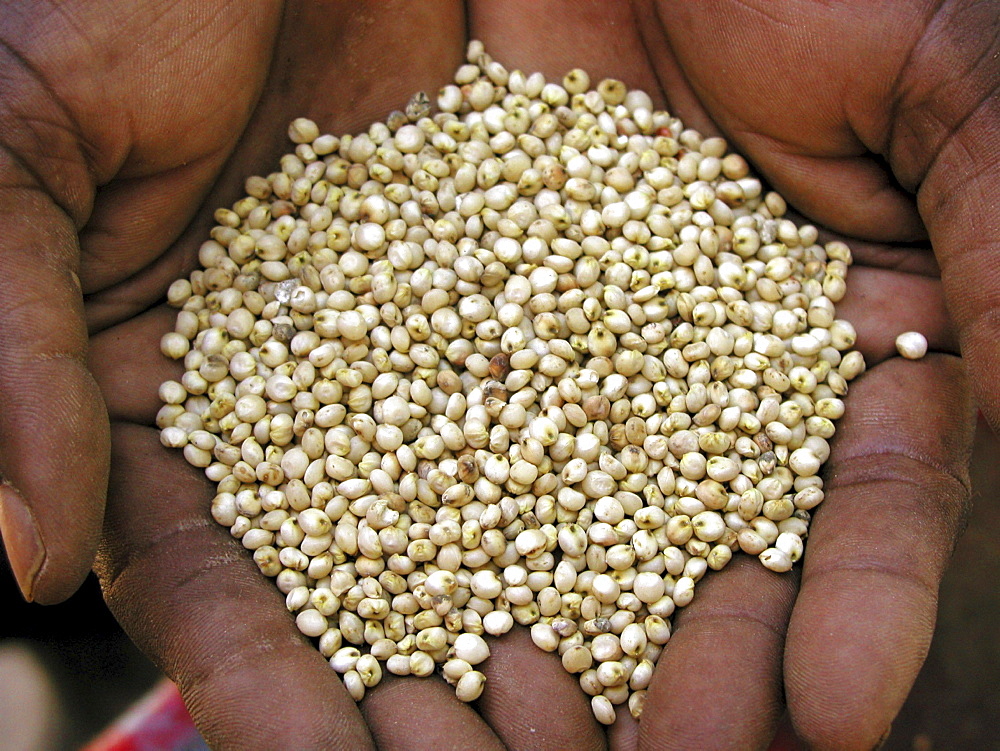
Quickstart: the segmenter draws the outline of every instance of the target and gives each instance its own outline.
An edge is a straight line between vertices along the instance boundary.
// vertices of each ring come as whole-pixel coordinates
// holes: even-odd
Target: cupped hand
[[[497,57],[551,72],[570,65],[578,49],[587,49],[592,74],[610,74],[660,94],[670,110],[703,133],[722,133],[807,218],[842,233],[854,249],[856,263],[839,314],[855,323],[870,370],[854,385],[825,473],[828,495],[815,517],[798,587],[747,564],[701,584],[693,604],[676,618],[676,632],[661,657],[638,729],[618,728],[623,745],[651,748],[745,748],[766,746],[785,707],[796,731],[811,747],[864,748],[878,744],[904,701],[927,652],[935,618],[938,581],[964,522],[968,497],[967,461],[974,421],[973,388],[992,424],[1000,424],[1000,395],[989,376],[999,353],[993,312],[1000,287],[990,254],[996,247],[1000,162],[997,92],[1000,81],[995,39],[981,30],[996,27],[996,4],[824,4],[794,0],[786,2],[634,3],[615,17],[604,8],[546,7],[538,36],[525,38],[510,6],[490,6],[472,16],[499,31],[478,33]],[[916,364],[894,357],[893,337],[912,328],[926,333],[936,354]],[[960,347],[968,366],[954,356]]]
[[[878,8],[862,3],[832,7],[790,2],[689,4],[481,3],[448,6],[200,3],[151,4],[113,13],[100,4],[13,5],[4,18],[3,196],[14,222],[0,254],[0,306],[8,324],[0,335],[0,463],[4,540],[23,587],[43,601],[68,594],[89,562],[100,520],[108,446],[103,404],[82,361],[86,326],[96,333],[90,363],[117,426],[109,509],[99,569],[110,605],[135,639],[177,680],[202,731],[215,745],[370,743],[360,717],[317,652],[296,633],[277,592],[204,512],[211,490],[180,458],[161,450],[150,428],[165,365],[150,355],[170,316],[149,308],[192,263],[213,207],[239,198],[243,176],[272,170],[291,116],[310,116],[331,132],[350,132],[451,79],[469,33],[508,66],[557,76],[577,65],[648,91],[693,127],[725,134],[804,215],[852,239],[857,263],[839,313],[855,323],[870,369],[854,387],[827,472],[828,496],[814,523],[800,585],[744,562],[703,582],[665,651],[639,726],[624,718],[607,737],[597,729],[574,679],[511,636],[497,645],[479,720],[442,685],[393,681],[371,692],[360,708],[380,746],[412,744],[414,713],[438,746],[464,745],[472,730],[513,747],[560,747],[560,740],[660,747],[766,745],[785,701],[798,733],[816,746],[871,746],[883,734],[917,673],[932,632],[938,578],[961,526],[967,495],[966,465],[973,411],[964,367],[952,354],[960,343],[985,412],[997,425],[1000,397],[985,377],[997,354],[991,308],[1000,287],[988,256],[999,219],[987,211],[997,198],[996,61],[981,30],[994,19],[983,4]],[[938,353],[917,364],[892,358],[892,338],[905,328],[925,331]],[[31,385],[43,383],[61,395],[39,412]]]

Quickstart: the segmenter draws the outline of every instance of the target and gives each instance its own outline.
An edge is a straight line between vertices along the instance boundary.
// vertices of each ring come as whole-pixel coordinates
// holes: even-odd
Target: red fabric
[[[97,738],[84,747],[83,751],[201,751],[208,748],[195,727],[175,685],[167,680],[163,680],[142,699]]]

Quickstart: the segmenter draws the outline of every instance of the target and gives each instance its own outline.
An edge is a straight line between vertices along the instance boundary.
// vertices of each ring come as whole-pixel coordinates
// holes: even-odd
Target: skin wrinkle
[[[61,203],[57,197],[51,194],[42,175],[34,168],[29,160],[25,160],[17,151],[13,145],[5,141],[0,136],[0,166],[6,166],[3,162],[10,161],[15,165],[18,171],[22,172],[27,179],[23,184],[16,182],[12,184],[7,182],[8,176],[4,175],[4,182],[0,184],[0,196],[4,192],[10,191],[15,193],[36,192],[51,203],[66,219],[76,227],[80,226],[74,218],[73,208],[67,204]],[[16,202],[21,203],[21,194]],[[58,246],[54,250],[59,251]]]
[[[143,315],[161,303],[163,290],[174,280],[188,274],[196,265],[198,250],[197,246],[187,246],[180,253],[168,252],[160,256],[149,265],[129,276],[97,291],[90,293],[86,298],[86,317],[88,329],[91,335],[95,335],[126,320]],[[185,229],[185,235],[191,230]]]
[[[974,71],[977,63],[984,60],[991,55],[990,45],[986,45],[968,71],[956,71],[953,65],[941,65],[941,38],[951,41],[951,21],[960,3],[949,0],[942,0],[936,4],[926,22],[923,31],[908,60],[909,66],[901,69],[896,89],[901,92],[894,101],[895,118],[889,123],[890,143],[890,160],[897,172],[905,172],[907,159],[895,146],[897,140],[906,143],[910,138],[923,145],[923,153],[909,154],[909,160],[919,164],[903,182],[918,190],[923,181],[933,170],[947,144],[971,116],[976,107],[969,107],[950,125],[938,110],[959,99],[954,96],[956,90],[967,89],[970,78],[977,80]],[[933,68],[941,79],[928,90],[920,91],[918,82],[908,83],[907,78],[928,67],[920,62],[934,57]],[[939,126],[935,129],[929,124],[921,128],[911,119],[917,117],[937,119]],[[980,93],[978,105],[986,103],[995,91],[995,86]],[[948,89],[949,97],[936,96],[937,91]],[[899,128],[906,128],[910,133],[896,136]],[[935,144],[926,143],[927,139],[936,140]],[[986,72],[982,77],[984,81],[989,80]],[[952,52],[952,44],[945,48]],[[949,61],[957,55],[948,55]],[[994,43],[998,37],[994,32]]]
[[[750,577],[756,580],[761,593],[752,603],[746,598],[718,598],[718,603],[709,608],[704,602],[714,589],[737,589],[737,583],[710,577],[704,581],[696,597],[699,606],[681,609],[675,617],[677,626],[673,634],[680,634],[686,629],[693,632],[702,632],[704,623],[726,624],[732,622],[749,622],[758,624],[763,630],[779,638],[783,638],[791,607],[771,614],[772,618],[761,617],[761,610],[767,611],[769,602],[776,597],[790,600],[798,588],[799,570],[795,569],[784,575],[757,569],[757,564],[747,558],[734,560],[731,565],[733,571],[740,571],[744,579]]]
[[[916,577],[911,570],[903,567],[894,567],[886,561],[873,556],[868,559],[860,557],[850,562],[846,561],[833,565],[827,565],[822,568],[803,575],[811,584],[833,576],[834,581],[843,579],[845,573],[853,577],[863,574],[871,574],[879,578],[894,579],[898,586],[903,585],[914,588],[929,604],[936,605],[938,594],[938,582]]]
[[[72,119],[65,111],[65,106],[28,62],[16,57],[16,52],[0,38],[0,52],[7,50],[15,55],[15,70],[27,71],[30,81],[41,87],[44,103],[39,103],[39,96],[34,95],[35,87],[18,83],[14,85],[16,93],[10,101],[29,101],[40,109],[51,111],[53,106],[70,120],[68,124],[62,124],[56,116],[50,121],[39,118],[25,118],[22,113],[12,110],[1,121],[13,118],[20,126],[32,123],[48,124],[64,137],[54,137],[51,133],[34,128],[26,128],[34,140],[18,145],[6,137],[0,138],[0,149],[34,180],[41,192],[79,229],[84,225],[93,206],[93,190],[87,179],[93,167],[86,160],[80,145],[85,140]],[[19,128],[7,127],[0,129],[3,134],[19,132]],[[32,93],[24,94],[21,89],[28,87]]]
[[[709,614],[693,614],[683,619],[678,619],[677,633],[682,628],[681,623],[687,623],[691,627],[697,625],[700,632],[712,632],[712,626],[725,626],[733,623],[748,624],[755,624],[759,626],[765,631],[780,638],[784,637],[785,624],[777,625],[753,614],[741,613],[716,612]]]
[[[861,485],[854,483],[835,484],[835,489],[842,493],[848,492],[869,498],[875,495],[873,490],[875,486],[901,486],[907,492],[904,500],[891,501],[887,495],[881,499],[881,507],[888,509],[896,509],[907,512],[913,508],[926,509],[930,506],[935,513],[936,524],[946,524],[949,534],[941,537],[956,537],[963,527],[969,502],[967,493],[956,491],[945,482],[946,490],[938,491],[937,495],[952,494],[953,503],[942,502],[931,504],[926,503],[924,499],[935,495],[927,491],[928,486],[935,487],[933,479],[920,482],[912,479],[900,479],[893,477],[887,477],[883,479],[867,480]],[[940,556],[940,563],[943,568],[950,553],[950,549],[943,549]],[[949,521],[950,512],[957,508],[960,513],[953,519]],[[935,533],[934,524],[924,525],[928,532]],[[922,499],[919,503],[912,499]],[[824,528],[820,523],[819,530]]]
[[[177,201],[175,189],[148,196],[142,206],[123,207],[125,212],[137,214],[137,221],[122,226],[122,213],[97,210],[80,234],[81,262],[85,269],[85,294],[92,294],[113,290],[119,284],[128,284],[132,276],[119,280],[114,278],[128,260],[135,255],[133,242],[155,231],[162,252],[168,248],[188,231],[190,225],[178,227],[170,220],[170,214],[155,210],[165,203],[164,208],[176,209],[168,204]],[[180,178],[191,172],[215,170],[228,159],[229,153],[221,145],[219,151],[204,154],[168,170],[157,177],[167,179],[173,176]],[[204,200],[213,188],[207,184],[201,191],[190,191],[184,201],[193,209],[192,224],[205,224],[200,210],[204,205]],[[112,183],[116,196],[127,196],[145,188],[146,177],[135,177]],[[98,198],[108,195],[108,188],[97,188]],[[104,220],[109,222],[111,226],[103,226]],[[109,245],[117,252],[108,252]],[[145,308],[132,312],[134,316]]]
[[[933,165],[925,174],[918,200],[921,213],[929,217],[945,215],[956,211],[950,202],[969,197],[961,193],[960,186],[953,184],[942,187],[934,186],[931,197],[927,197],[926,182],[938,174],[947,174],[954,169],[953,163],[957,155],[963,157],[962,162],[968,165],[974,165],[980,163],[978,152],[973,151],[964,143],[965,135],[964,131],[958,131],[950,136],[935,155]],[[990,173],[990,161],[978,172],[972,174],[972,178]],[[941,164],[942,159],[948,159],[948,164]]]
[[[755,15],[758,15],[764,18],[767,24],[782,27],[791,30],[796,28],[796,24],[788,19],[782,14],[772,14],[767,11],[771,4],[766,0],[762,3],[756,3],[751,0],[734,0],[733,4],[738,5],[743,7]]]
[[[971,494],[971,481],[967,473],[947,466],[933,460],[928,454],[901,449],[893,450],[878,450],[863,452],[846,457],[837,456],[838,463],[849,463],[850,470],[839,470],[832,473],[827,484],[828,488],[841,487],[846,488],[856,484],[862,486],[878,476],[898,482],[906,482],[913,472],[897,469],[901,459],[908,459],[927,471],[926,474],[936,475],[959,486],[963,494]],[[841,480],[846,475],[850,477],[846,480]],[[887,475],[890,470],[893,474]]]
[[[169,543],[183,537],[182,533],[189,530],[182,530],[179,524],[169,530],[152,538],[144,541],[143,549],[137,554],[133,551],[121,564],[109,568],[102,566],[100,574],[105,587],[111,592],[118,586],[120,581],[138,567],[153,563],[160,554],[162,546],[169,548]],[[212,574],[217,566],[237,565],[244,566],[245,559],[240,550],[234,547],[231,553],[212,556],[174,580],[181,589],[200,583],[200,579],[207,574]],[[191,525],[192,530],[212,530],[216,525],[207,519],[198,524]]]
[[[24,361],[22,358],[21,362],[38,363],[43,363],[65,361],[70,361],[82,366],[82,369],[86,371],[87,359],[85,355],[80,353],[66,352],[54,352],[48,353],[42,352],[40,353],[34,353],[33,356]],[[90,375],[88,370],[85,375]]]
[[[137,556],[131,555],[112,566],[102,566],[99,573],[102,583],[102,589],[106,590],[108,598],[118,598],[118,590],[124,588],[127,592],[132,591],[127,580],[134,567],[151,561],[156,556],[152,550]],[[230,552],[210,556],[198,567],[176,581],[182,588],[194,584],[202,575],[214,575],[216,569],[237,566],[239,571],[244,565],[245,558],[241,550],[235,548]],[[162,536],[172,538],[176,535],[172,534]],[[161,538],[155,542],[162,543],[166,541]],[[204,527],[209,527],[207,522]]]
[[[129,567],[138,566],[151,561],[157,557],[158,549],[185,537],[193,531],[213,529],[216,525],[208,519],[176,525],[169,530],[150,539],[138,556],[132,556],[127,563]],[[244,558],[239,549],[234,547],[231,553],[213,555],[206,558],[177,577],[171,579],[173,585],[181,590],[196,583],[200,583],[201,578],[212,574],[217,567],[227,567],[235,563],[243,564]],[[109,582],[113,583],[116,575],[112,574]],[[116,577],[120,577],[125,571],[119,570]]]
[[[229,650],[218,659],[206,664],[193,661],[184,661],[183,670],[178,667],[174,669],[174,679],[196,694],[211,695],[206,692],[200,691],[199,687],[209,685],[215,676],[236,675],[255,662],[255,658],[281,653],[290,648],[295,649],[301,648],[304,644],[305,637],[296,638],[291,632],[275,636],[262,630],[254,633],[255,639],[245,640],[240,650]],[[323,662],[322,657],[316,652],[317,657]]]

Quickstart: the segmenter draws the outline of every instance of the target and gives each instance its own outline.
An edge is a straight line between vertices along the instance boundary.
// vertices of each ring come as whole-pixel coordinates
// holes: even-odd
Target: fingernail
[[[891,734],[892,730],[892,725],[890,724],[877,743],[874,747],[872,751],[880,751],[880,749],[884,748]]]
[[[9,484],[3,482],[0,486],[0,530],[9,563],[21,591],[27,601],[32,601],[35,582],[45,556],[45,551],[31,512],[18,491]]]

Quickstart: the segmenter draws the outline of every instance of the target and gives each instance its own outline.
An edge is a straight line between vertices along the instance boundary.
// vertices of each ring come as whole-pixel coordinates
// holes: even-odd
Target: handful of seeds
[[[246,180],[246,197],[215,213],[217,225],[199,251],[202,268],[169,287],[168,301],[179,309],[175,330],[161,339],[164,355],[185,361],[184,377],[161,385],[160,438],[219,485],[210,513],[250,550],[262,574],[274,577],[301,632],[312,638],[357,700],[384,675],[443,675],[465,702],[481,696],[485,677],[477,668],[490,654],[483,634],[500,635],[520,623],[579,680],[599,721],[610,724],[620,703],[638,717],[675,609],[689,604],[705,571],[722,569],[742,549],[774,571],[787,571],[801,555],[812,509],[824,498],[821,470],[850,380],[865,369],[852,326],[834,315],[852,256],[844,243],[817,244],[817,229],[784,219],[785,201],[763,187],[722,138],[704,138],[618,80],[601,80],[593,90],[584,70],[571,70],[560,83],[506,69],[471,42],[467,62],[438,94],[436,114],[423,94],[361,135],[324,136],[312,121],[296,119],[288,130],[296,151],[281,158],[281,171]]]

